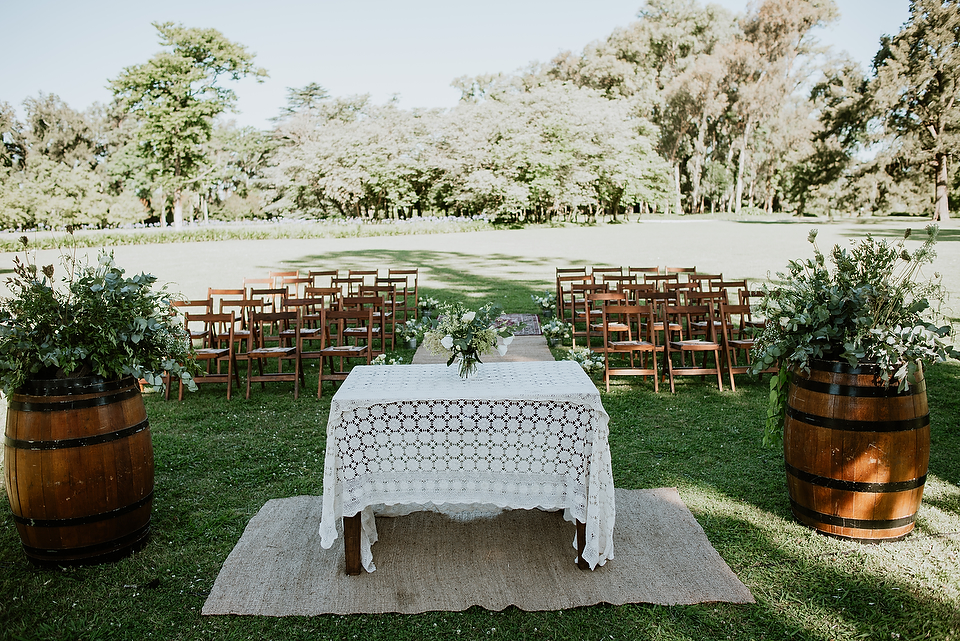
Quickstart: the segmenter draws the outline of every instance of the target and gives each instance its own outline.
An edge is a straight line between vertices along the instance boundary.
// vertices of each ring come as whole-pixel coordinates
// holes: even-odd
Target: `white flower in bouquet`
[[[424,336],[424,347],[433,354],[449,354],[448,366],[459,359],[460,363],[460,376],[465,377],[474,371],[476,364],[482,362],[480,356],[495,349],[502,355],[506,353],[507,346],[511,343],[515,325],[500,321],[500,309],[493,305],[488,304],[475,311],[466,309],[462,304],[447,304],[440,307],[440,313],[431,330],[427,331]]]

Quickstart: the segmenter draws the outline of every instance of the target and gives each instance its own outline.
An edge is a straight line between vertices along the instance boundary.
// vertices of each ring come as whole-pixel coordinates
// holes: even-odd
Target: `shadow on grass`
[[[960,617],[949,597],[939,599],[935,590],[918,594],[917,587],[897,571],[886,574],[873,571],[870,566],[875,555],[890,551],[867,545],[853,544],[812,534],[794,538],[789,528],[779,531],[759,527],[747,519],[729,515],[710,514],[692,509],[712,543],[734,572],[752,591],[757,605],[739,625],[747,638],[761,638],[766,634],[805,639],[866,638],[873,639],[952,638],[960,628]],[[900,546],[912,545],[910,539],[885,545]],[[775,583],[767,579],[772,573],[779,577]]]
[[[456,252],[440,252],[420,250],[378,250],[332,252],[321,255],[308,255],[286,263],[304,270],[324,265],[340,265],[344,269],[368,269],[389,267],[398,268],[418,268],[420,272],[420,288],[422,297],[425,289],[430,295],[441,290],[451,295],[441,297],[466,302],[478,300],[497,303],[508,312],[538,312],[530,295],[553,289],[554,283],[543,280],[532,280],[527,277],[531,270],[551,267],[557,263],[553,259],[524,257],[501,254],[480,256]],[[424,288],[424,279],[429,279],[432,287]],[[503,279],[514,281],[504,288]],[[490,272],[493,267],[496,276],[484,275]]]

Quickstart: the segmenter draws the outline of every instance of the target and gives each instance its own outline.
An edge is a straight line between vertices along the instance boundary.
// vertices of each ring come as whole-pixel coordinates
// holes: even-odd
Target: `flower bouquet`
[[[550,346],[555,346],[565,340],[572,338],[572,330],[569,324],[559,319],[555,318],[541,325],[541,331]]]
[[[426,319],[421,320],[409,320],[404,323],[397,325],[397,330],[402,341],[408,344],[410,348],[415,349],[418,342],[422,342],[425,333],[430,327],[430,322]]]
[[[578,363],[589,376],[603,371],[605,367],[603,358],[588,348],[584,347],[572,347],[562,360],[570,360]]]
[[[486,305],[475,311],[469,310],[460,303],[439,305],[439,315],[432,329],[424,334],[424,344],[427,350],[434,354],[444,354],[449,353],[448,366],[459,360],[459,373],[462,378],[466,378],[475,371],[481,355],[496,349],[501,356],[506,354],[516,328],[515,324],[500,322],[501,308],[491,304]]]
[[[429,316],[440,307],[440,303],[436,298],[426,297],[421,297],[418,302],[418,306],[421,313]]]
[[[539,307],[542,314],[554,314],[556,311],[557,298],[556,293],[547,291],[542,296],[534,295],[530,296]]]

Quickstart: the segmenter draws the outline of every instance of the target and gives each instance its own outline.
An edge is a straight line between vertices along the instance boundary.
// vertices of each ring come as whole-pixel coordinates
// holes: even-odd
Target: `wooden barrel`
[[[149,534],[154,481],[154,461],[150,430],[138,382],[132,376],[116,382],[95,377],[30,382],[9,399],[4,446],[5,485],[27,557],[38,565],[67,565],[106,562],[123,556],[144,545]]]
[[[926,391],[922,373],[917,373],[917,382],[904,392],[879,384],[877,366],[864,365],[854,368],[843,362],[814,361],[809,375],[796,371],[789,391],[784,429],[784,452],[789,494],[793,512],[799,520],[823,533],[849,539],[877,542],[900,539],[912,531],[921,500],[929,462],[930,432]]]

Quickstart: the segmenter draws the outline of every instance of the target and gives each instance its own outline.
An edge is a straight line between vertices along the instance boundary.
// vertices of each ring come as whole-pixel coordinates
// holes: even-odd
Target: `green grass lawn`
[[[304,395],[294,402],[291,384],[276,384],[226,403],[220,388],[211,385],[179,402],[148,394],[146,400],[154,440],[156,475],[152,538],[144,550],[119,562],[102,566],[47,570],[35,569],[24,557],[5,494],[0,503],[0,637],[12,639],[417,639],[429,638],[644,639],[698,640],[703,639],[960,639],[960,370],[960,364],[953,362],[932,367],[927,373],[932,429],[930,472],[915,534],[896,544],[864,545],[821,536],[794,521],[790,515],[781,452],[760,446],[768,383],[739,379],[737,392],[723,391],[695,377],[679,382],[677,394],[653,393],[650,382],[619,381],[601,398],[610,416],[610,440],[616,486],[627,488],[675,487],[725,561],[754,594],[756,605],[710,604],[670,607],[639,604],[616,607],[603,605],[557,612],[486,611],[476,607],[464,612],[415,615],[332,616],[276,618],[227,616],[201,617],[200,610],[222,564],[253,516],[268,499],[321,493],[325,428],[333,386],[319,402],[314,396],[317,369],[310,369]],[[509,311],[534,312],[527,285],[504,281],[497,300]],[[421,293],[448,300],[462,295],[438,289]],[[400,352],[408,363],[413,351]]]

